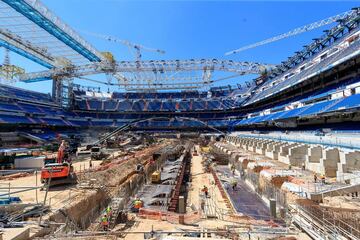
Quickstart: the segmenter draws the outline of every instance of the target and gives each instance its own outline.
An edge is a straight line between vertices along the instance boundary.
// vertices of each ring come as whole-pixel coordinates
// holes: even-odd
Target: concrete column
[[[257,143],[260,141],[257,139],[253,139],[249,145],[248,150],[252,152],[255,152],[256,150]]]
[[[268,140],[264,140],[262,141],[258,144],[258,145],[256,149],[256,153],[260,154],[265,155],[266,149],[267,149],[267,145],[268,145],[270,141]]]
[[[354,173],[353,174],[354,170],[356,170],[360,169],[360,152],[358,151],[345,152],[341,151],[340,153],[339,151],[339,156],[340,162],[338,163],[337,174],[337,180],[343,182],[347,182],[351,184],[359,184],[360,182],[360,178],[358,174]]]
[[[324,149],[322,154],[323,156],[320,160],[320,172],[321,174],[325,174],[326,177],[336,177],[337,167],[340,160],[339,150],[336,148],[332,148],[334,149]]]
[[[288,154],[284,156],[279,156],[279,161],[283,162],[290,165],[295,166],[301,167],[303,163],[305,163],[307,152],[308,147],[309,146],[300,144],[302,145],[293,144],[295,145],[291,145],[287,146],[287,152]]]
[[[266,151],[265,152],[265,156],[266,156],[272,159],[277,160],[278,160],[278,158],[281,146],[285,145],[285,143],[281,142],[274,142],[274,144],[269,144],[269,145]]]

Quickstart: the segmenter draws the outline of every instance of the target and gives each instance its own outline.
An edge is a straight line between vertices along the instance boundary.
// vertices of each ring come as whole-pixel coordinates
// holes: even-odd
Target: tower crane
[[[3,64],[0,64],[0,81],[3,80],[9,80],[13,79],[18,76],[25,73],[25,70],[22,68],[11,64],[10,61],[9,50],[6,48],[4,48],[4,59]]]
[[[357,15],[359,15],[360,11],[360,8],[353,8],[352,10],[333,16],[313,23],[294,29],[286,33],[258,42],[245,46],[235,50],[230,51],[225,53],[225,55],[229,55],[234,54],[250,49],[270,43],[284,39],[290,37],[306,32],[313,30],[332,23],[336,22],[340,22],[345,19],[352,16]]]
[[[109,36],[95,33],[85,31],[84,33],[100,38],[104,39],[111,42],[123,44],[129,48],[130,52],[132,52],[131,49],[135,49],[135,53],[136,61],[141,61],[142,54],[141,53],[142,50],[152,52],[156,52],[161,54],[165,54],[165,52],[164,50],[156,49],[144,46],[140,44],[133,43],[127,40],[123,40],[113,36]]]

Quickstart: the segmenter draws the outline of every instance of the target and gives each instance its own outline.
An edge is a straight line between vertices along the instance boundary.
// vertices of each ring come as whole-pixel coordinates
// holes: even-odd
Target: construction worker
[[[237,186],[237,180],[235,179],[233,179],[231,185],[232,183],[232,190],[235,191]]]
[[[65,140],[62,140],[62,141],[59,147],[57,155],[57,161],[58,163],[62,163],[63,161],[65,151],[66,147],[66,143]]]
[[[234,163],[231,167],[232,174],[235,175],[235,171],[236,169]]]
[[[207,186],[204,185],[202,191],[204,192],[206,199],[208,196],[208,190]]]
[[[140,209],[142,206],[142,201],[138,198],[134,200],[133,205],[133,211],[138,213]]]
[[[323,185],[324,183],[325,185],[325,175],[323,173],[320,178]]]
[[[106,214],[104,214],[101,220],[101,224],[103,228],[104,231],[107,231],[108,229],[109,223],[108,218]]]
[[[109,205],[106,209],[106,213],[109,219],[111,218],[112,214],[112,209]]]
[[[314,181],[316,184],[317,180],[317,174],[315,172],[313,178],[314,176]]]

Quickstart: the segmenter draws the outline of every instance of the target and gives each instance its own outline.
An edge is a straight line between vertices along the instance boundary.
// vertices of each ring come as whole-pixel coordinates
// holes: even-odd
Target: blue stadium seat
[[[205,108],[205,101],[201,100],[197,100],[193,102],[192,109],[196,111],[199,110],[204,110]]]
[[[326,101],[318,103],[316,103],[303,111],[301,113],[300,112],[298,116],[305,116],[310,115],[317,114],[321,112],[328,106],[332,104],[335,100],[330,100],[332,101]]]
[[[143,100],[134,100],[132,108],[134,112],[135,111],[140,112],[144,110],[145,106],[145,101]]]
[[[328,109],[325,111],[328,112],[334,111],[345,110],[355,108],[359,108],[360,106],[360,94],[355,94],[337,101],[335,105],[332,106]]]
[[[222,104],[218,101],[215,100],[211,100],[206,102],[208,103],[207,106],[208,106],[207,109],[210,110],[216,110],[220,109],[221,105]]]
[[[160,102],[162,101],[157,100],[153,100],[148,102],[148,106],[147,110],[150,111],[160,111],[162,103]]]
[[[176,109],[176,102],[165,100],[167,101],[163,101],[162,106],[162,111],[175,111]]]
[[[121,101],[120,99],[119,103],[118,108],[117,110],[121,112],[122,111],[132,111],[132,102],[129,100],[123,100]]]
[[[0,110],[16,111],[20,111],[21,110],[18,106],[14,105],[16,104],[3,102],[1,103],[0,104]]]
[[[189,111],[190,109],[190,102],[186,100],[184,100],[179,102],[178,101],[179,106],[179,110],[182,111]]]
[[[32,122],[28,117],[23,116],[13,115],[0,114],[0,122],[11,124],[16,124],[20,123],[29,124],[33,124],[33,120]]]
[[[107,111],[116,111],[117,103],[117,101],[109,100],[110,101],[105,101],[104,104],[104,110]]]

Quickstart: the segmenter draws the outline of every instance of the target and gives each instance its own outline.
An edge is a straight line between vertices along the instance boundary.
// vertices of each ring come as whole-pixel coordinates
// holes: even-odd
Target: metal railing
[[[283,141],[301,143],[305,144],[309,144],[322,145],[330,147],[336,147],[354,149],[360,150],[360,141],[356,140],[346,139],[339,138],[334,136],[327,136],[323,137],[319,136],[303,135],[304,136],[291,135],[287,135],[283,134],[278,136],[274,136],[259,134],[239,134],[239,137],[248,138],[262,139],[266,139],[278,141]]]
[[[358,223],[353,225],[350,224],[339,217],[336,217],[332,212],[326,211],[319,206],[313,205],[296,205],[294,209],[292,206],[292,210],[304,217],[304,212],[311,220],[311,222],[315,221],[318,226],[322,226],[318,230],[322,231],[324,235],[329,235],[335,239],[338,239],[339,234],[340,235],[349,239],[360,239],[360,226]]]

